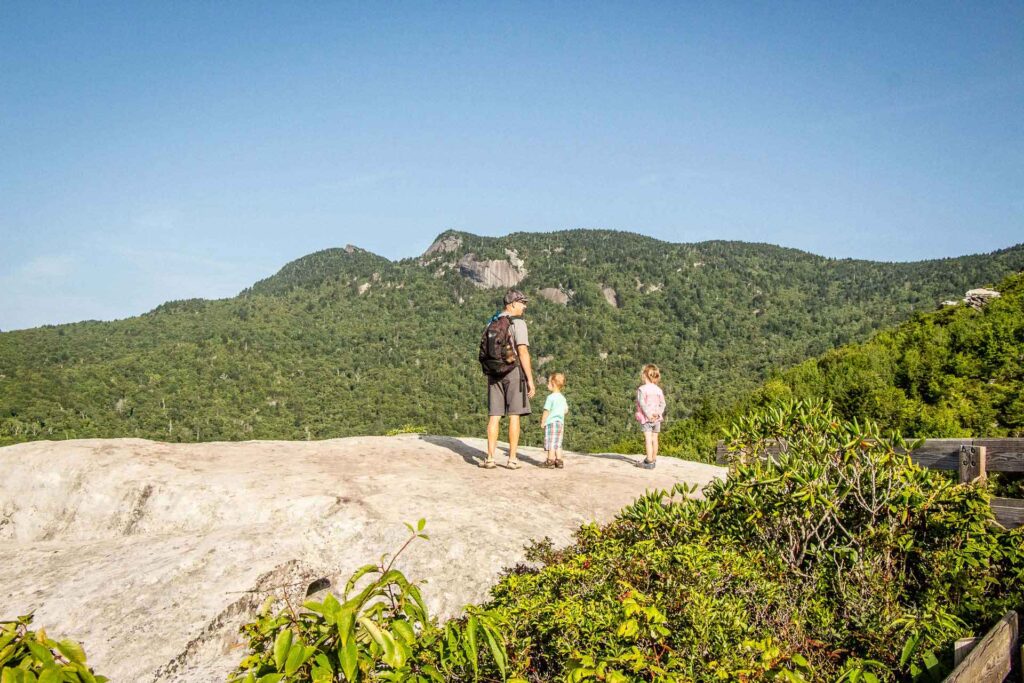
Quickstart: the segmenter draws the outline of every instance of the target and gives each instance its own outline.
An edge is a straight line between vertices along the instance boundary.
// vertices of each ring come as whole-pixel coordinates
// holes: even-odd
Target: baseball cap
[[[520,301],[524,303],[528,303],[528,299],[524,293],[517,289],[509,289],[504,296],[504,304],[507,305]]]

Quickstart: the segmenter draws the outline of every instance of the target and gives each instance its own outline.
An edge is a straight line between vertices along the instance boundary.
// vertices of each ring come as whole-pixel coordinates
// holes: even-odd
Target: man
[[[495,467],[494,456],[502,417],[507,415],[509,419],[508,431],[509,449],[507,468],[518,470],[521,466],[517,456],[521,416],[531,414],[529,401],[536,393],[529,350],[529,340],[526,322],[522,318],[528,304],[527,297],[518,289],[509,289],[503,298],[504,308],[495,319],[508,315],[511,319],[512,342],[515,349],[515,367],[502,377],[488,377],[488,400],[489,420],[487,426],[487,458],[479,466],[490,469]]]

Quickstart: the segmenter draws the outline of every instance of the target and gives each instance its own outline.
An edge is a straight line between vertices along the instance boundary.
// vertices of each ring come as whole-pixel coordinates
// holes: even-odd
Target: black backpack
[[[489,322],[482,335],[480,343],[478,357],[483,373],[489,377],[496,378],[504,377],[515,368],[518,362],[518,356],[515,348],[512,317],[503,314]]]

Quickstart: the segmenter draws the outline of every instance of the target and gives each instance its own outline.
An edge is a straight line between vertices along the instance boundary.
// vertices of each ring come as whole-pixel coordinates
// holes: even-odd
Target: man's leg
[[[497,439],[499,435],[501,416],[491,415],[489,418],[487,426],[487,461],[493,461],[496,448]]]
[[[509,451],[509,462],[517,462],[517,450],[520,433],[520,415],[509,415],[509,428],[508,426],[510,450]]]

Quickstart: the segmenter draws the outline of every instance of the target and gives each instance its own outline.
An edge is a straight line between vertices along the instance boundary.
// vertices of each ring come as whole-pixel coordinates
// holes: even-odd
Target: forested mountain
[[[1024,273],[1007,277],[994,288],[1001,294],[979,309],[962,303],[919,315],[895,328],[881,331],[866,342],[843,346],[775,374],[762,385],[728,405],[703,404],[687,419],[672,424],[661,438],[665,452],[710,461],[722,429],[746,412],[762,408],[782,400],[826,398],[832,402],[839,417],[848,420],[872,419],[885,429],[899,430],[907,437],[1024,437]],[[616,446],[617,450],[636,452],[639,439],[627,439]]]
[[[686,417],[698,406],[729,406],[778,369],[791,366],[838,346],[867,339],[872,333],[1024,268],[1024,245],[984,255],[900,264],[830,259],[770,245],[718,241],[677,245],[622,232],[578,230],[556,233],[518,233],[495,239],[454,232],[444,233],[422,257],[394,262],[353,247],[321,251],[287,264],[280,272],[230,299],[173,301],[141,316],[114,322],[83,322],[0,334],[0,444],[32,439],[134,436],[172,441],[318,438],[382,432],[411,425],[444,434],[476,434],[482,430],[485,391],[475,356],[480,330],[498,305],[505,284],[515,281],[532,298],[527,317],[537,372],[565,371],[571,412],[567,448],[604,449],[635,430],[630,405],[641,365],[652,361],[662,366],[673,421]],[[526,442],[536,442],[539,430],[529,427]]]

